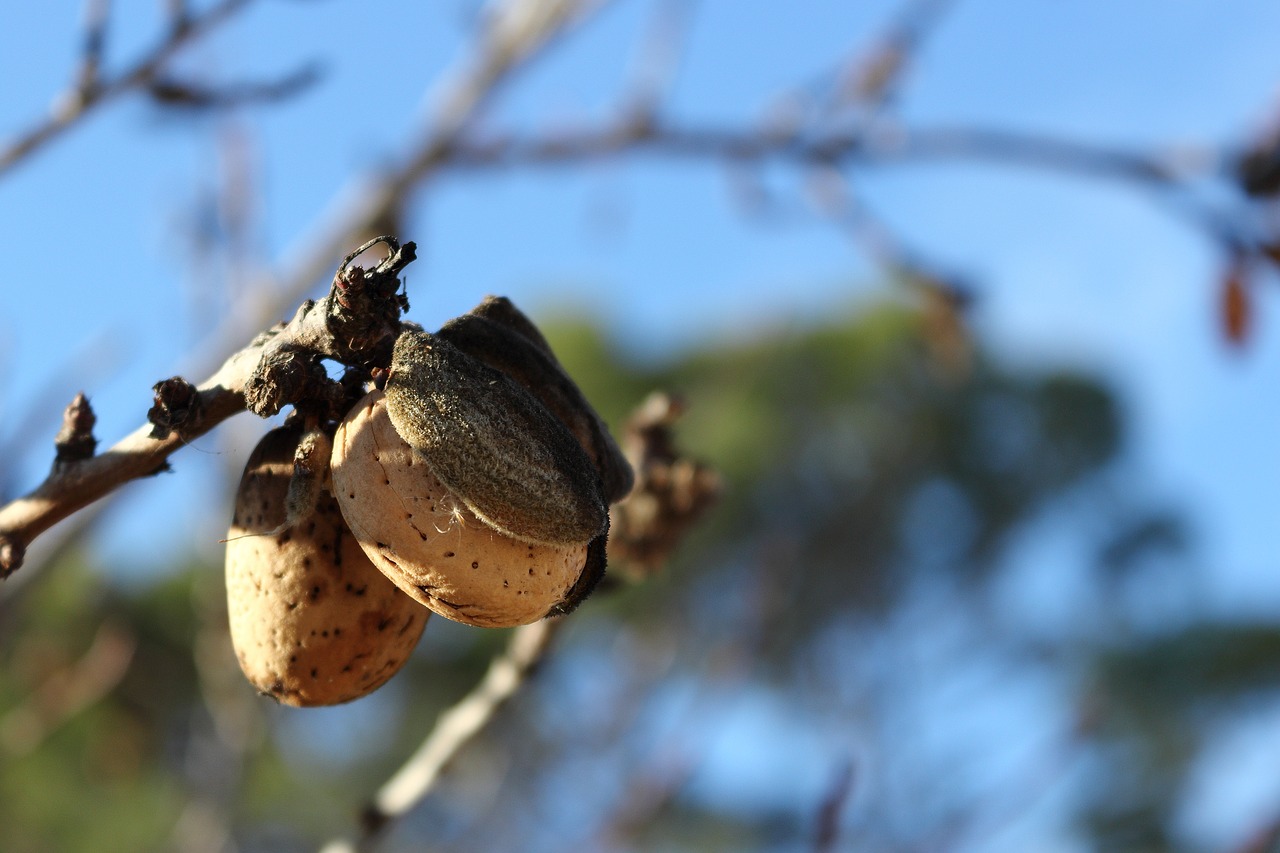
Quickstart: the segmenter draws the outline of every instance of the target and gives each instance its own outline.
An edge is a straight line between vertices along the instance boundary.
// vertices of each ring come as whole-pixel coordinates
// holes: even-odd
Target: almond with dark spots
[[[584,574],[591,574],[588,541],[564,543],[532,542],[503,533],[481,520],[439,480],[424,456],[403,440],[389,417],[384,392],[374,390],[350,411],[335,435],[331,477],[334,490],[344,517],[366,554],[396,585],[435,612],[450,619],[481,627],[505,627],[531,623],[551,613],[561,612],[582,593]],[[599,539],[593,528],[585,533],[588,540]]]
[[[251,454],[237,493],[234,518],[228,534],[226,571],[231,639],[243,672],[256,689],[284,703],[297,706],[333,705],[362,697],[386,682],[407,661],[426,624],[430,612],[404,594],[370,562],[348,528],[332,495],[321,492],[311,513],[280,529],[286,520],[286,503],[301,429],[283,426],[268,433]]]

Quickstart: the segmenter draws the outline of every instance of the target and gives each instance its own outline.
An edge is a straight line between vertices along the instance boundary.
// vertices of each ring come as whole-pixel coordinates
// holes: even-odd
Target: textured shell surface
[[[251,454],[238,490],[226,554],[226,574],[231,640],[243,672],[256,689],[287,704],[301,706],[331,705],[360,698],[384,683],[406,663],[425,627],[429,611],[390,582],[366,556],[345,523],[331,494],[322,492],[311,513],[277,534],[286,516],[285,506],[300,430],[283,426],[268,433]]]
[[[443,617],[482,627],[504,627],[530,623],[559,610],[573,596],[587,564],[588,542],[553,544],[528,542],[502,533],[480,519],[438,478],[424,456],[403,439],[390,418],[387,394],[373,390],[348,413],[335,435],[332,470],[333,488],[345,518],[369,559],[403,590]]]
[[[437,478],[476,516],[499,532],[534,543],[561,544],[586,543],[607,530],[608,513],[599,474],[572,432],[535,397],[514,380],[429,333],[406,330],[396,341],[390,375],[386,383],[386,409],[401,438],[422,455]]]

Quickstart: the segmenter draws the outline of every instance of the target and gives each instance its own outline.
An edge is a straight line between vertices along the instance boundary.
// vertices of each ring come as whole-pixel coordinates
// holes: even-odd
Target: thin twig
[[[444,768],[493,718],[498,711],[514,696],[546,654],[564,620],[548,619],[515,629],[504,652],[492,661],[484,677],[468,695],[441,715],[433,729],[417,750],[379,790],[361,813],[361,830],[353,837],[332,840],[322,848],[322,853],[350,853],[370,851],[392,823],[403,817],[434,790]]]
[[[5,577],[22,565],[26,549],[35,538],[61,520],[105,496],[127,482],[164,471],[168,457],[187,443],[245,407],[243,392],[245,383],[259,356],[264,342],[256,342],[230,358],[219,371],[198,386],[203,418],[199,426],[158,439],[152,437],[150,424],[140,427],[104,453],[52,474],[32,492],[0,508],[0,577]]]
[[[110,0],[87,0],[85,8],[85,20],[81,62],[76,77],[76,90],[82,97],[86,96],[97,87],[106,43],[106,29],[110,13]]]
[[[143,88],[151,82],[172,56],[187,43],[227,20],[253,0],[223,0],[197,15],[177,19],[164,38],[136,63],[112,78],[102,80],[98,68],[98,59],[87,48],[84,68],[89,68],[92,56],[91,85],[84,85],[87,71],[83,70],[70,90],[57,99],[52,114],[0,148],[0,175],[69,129],[95,109],[125,93]]]
[[[869,50],[855,58],[834,88],[833,96],[827,103],[825,112],[830,115],[849,105],[857,106],[863,119],[868,119],[882,111],[895,100],[901,88],[903,78],[917,58],[927,37],[932,34],[954,0],[908,0],[899,11],[886,31]]]
[[[797,131],[782,133],[750,127],[658,124],[636,132],[625,125],[541,137],[495,136],[457,146],[450,152],[449,165],[460,168],[504,166],[556,166],[639,153],[696,159],[720,159],[735,162],[789,161],[805,164],[877,165],[913,161],[966,159],[1036,167],[1153,184],[1177,184],[1192,176],[1179,165],[1183,159],[1084,143],[1036,134],[990,128],[942,127],[885,131],[814,133]]]

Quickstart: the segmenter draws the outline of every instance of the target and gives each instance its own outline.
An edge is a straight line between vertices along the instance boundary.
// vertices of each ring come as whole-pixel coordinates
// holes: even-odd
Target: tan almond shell
[[[323,492],[313,513],[277,535],[254,535],[276,530],[285,519],[285,500],[300,430],[286,427],[268,432],[251,455],[238,490],[226,555],[226,575],[231,639],[244,674],[258,690],[292,706],[316,706],[343,703],[368,694],[391,678],[407,661],[423,631],[430,612],[404,594],[369,561],[344,522],[333,496]]]
[[[560,545],[528,543],[499,533],[480,521],[436,479],[424,459],[398,435],[387,413],[383,391],[372,391],[349,412],[335,435],[332,468],[333,488],[345,519],[371,560],[400,588],[445,618],[481,627],[507,627],[536,622],[567,597],[585,566],[588,544]]]

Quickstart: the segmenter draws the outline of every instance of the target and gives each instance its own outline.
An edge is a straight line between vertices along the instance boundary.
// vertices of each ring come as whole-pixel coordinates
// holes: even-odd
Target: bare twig
[[[647,30],[638,46],[632,65],[631,78],[627,93],[622,96],[623,112],[634,123],[645,123],[654,115],[673,83],[680,64],[692,17],[693,0],[664,0],[657,4]]]
[[[59,521],[108,494],[128,481],[157,473],[165,469],[167,458],[190,439],[202,434],[228,417],[244,409],[243,387],[249,372],[256,363],[263,342],[259,341],[236,354],[216,373],[198,387],[205,417],[199,427],[172,433],[165,439],[152,438],[150,424],[139,428],[104,453],[56,471],[32,492],[0,508],[0,577],[5,577],[22,565],[26,549],[35,538]]]
[[[481,142],[470,142],[452,150],[449,164],[461,168],[504,166],[555,166],[636,153],[736,162],[767,161],[864,166],[916,161],[959,159],[985,160],[1125,180],[1144,184],[1173,185],[1193,176],[1190,167],[1182,164],[1203,162],[1206,158],[1152,154],[1026,133],[989,128],[942,127],[885,131],[814,133],[801,131],[773,132],[766,128],[658,124],[638,131],[622,126],[542,137],[492,136]]]
[[[230,18],[252,0],[222,0],[197,15],[174,18],[174,24],[162,41],[133,65],[111,78],[102,80],[99,70],[102,39],[101,28],[93,25],[96,4],[90,6],[90,25],[82,68],[70,90],[58,99],[51,115],[0,148],[0,175],[47,143],[68,130],[92,111],[118,96],[144,87],[154,80],[161,69],[184,45]],[[105,19],[105,2],[100,15]]]
[[[441,715],[432,731],[410,758],[378,791],[362,813],[360,830],[357,836],[331,841],[322,848],[322,853],[351,853],[371,850],[390,825],[404,816],[434,790],[444,768],[493,718],[496,713],[513,697],[545,655],[564,620],[550,619],[517,628],[512,632],[506,650],[492,661],[484,677],[468,695]]]
[[[902,78],[920,51],[924,41],[933,31],[954,0],[909,0],[899,12],[887,31],[870,50],[855,60],[840,82],[830,107],[837,110],[845,101],[852,101],[869,114],[876,112],[894,100],[900,87]]]
[[[155,101],[166,106],[198,110],[224,109],[251,104],[275,102],[289,98],[317,83],[321,76],[321,65],[312,61],[274,80],[210,84],[157,74],[146,84],[146,91]]]

